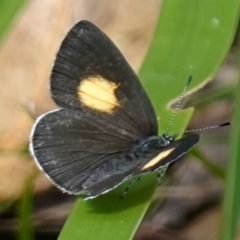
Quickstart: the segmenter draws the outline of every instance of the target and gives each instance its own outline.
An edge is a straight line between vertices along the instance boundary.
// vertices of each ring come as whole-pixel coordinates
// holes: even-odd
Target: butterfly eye
[[[175,140],[175,138],[170,136],[166,134],[164,134],[163,133],[162,138],[165,143],[164,147],[165,146],[169,144]]]

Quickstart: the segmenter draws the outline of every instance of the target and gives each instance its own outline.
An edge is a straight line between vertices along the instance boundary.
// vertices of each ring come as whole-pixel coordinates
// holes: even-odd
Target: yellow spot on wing
[[[141,170],[144,170],[150,168],[154,166],[160,162],[170,154],[171,154],[171,152],[176,148],[171,148],[173,149],[170,149],[160,152],[157,156],[152,159],[146,164],[143,166]]]
[[[92,77],[84,79],[80,84],[78,88],[78,97],[82,104],[91,109],[105,112],[110,113],[114,110],[115,107],[119,107],[119,104],[117,99],[115,95],[115,89],[117,89],[119,85],[104,78],[100,76],[94,76],[96,77]]]

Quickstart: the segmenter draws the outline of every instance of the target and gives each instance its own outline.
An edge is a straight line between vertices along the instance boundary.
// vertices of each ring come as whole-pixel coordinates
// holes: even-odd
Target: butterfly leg
[[[163,178],[168,167],[168,165],[166,166],[164,166],[159,169],[157,179],[158,185],[161,185],[162,181]]]
[[[132,178],[134,179],[129,183],[127,187],[124,191],[120,197],[123,198],[124,198],[126,194],[130,188],[136,180],[140,179],[140,177],[134,177],[136,178]]]

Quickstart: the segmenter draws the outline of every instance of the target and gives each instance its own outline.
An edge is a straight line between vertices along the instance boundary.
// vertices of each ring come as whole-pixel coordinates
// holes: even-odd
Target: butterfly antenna
[[[178,132],[179,133],[174,134],[173,139],[175,139],[179,136],[177,135],[183,134],[199,132],[203,131],[217,128],[231,125],[231,122],[225,122],[227,123],[222,123],[224,124],[210,126],[196,129],[192,129]]]
[[[177,105],[174,111],[170,120],[170,121],[166,134],[167,136],[173,124],[173,122],[180,107],[183,99],[188,88],[188,87],[190,84],[192,80],[192,75],[190,75],[188,79],[187,83],[184,88],[180,97],[177,103]]]

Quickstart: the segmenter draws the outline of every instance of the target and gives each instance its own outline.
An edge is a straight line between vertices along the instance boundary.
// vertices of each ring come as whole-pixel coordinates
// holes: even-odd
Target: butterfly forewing
[[[118,49],[103,32],[90,22],[85,21],[81,21],[72,28],[63,41],[58,52],[51,76],[51,90],[54,101],[61,107],[79,111],[94,113],[101,116],[110,121],[115,123],[118,127],[127,131],[132,132],[140,137],[145,137],[157,134],[157,123],[156,116],[150,101],[137,77]]]

